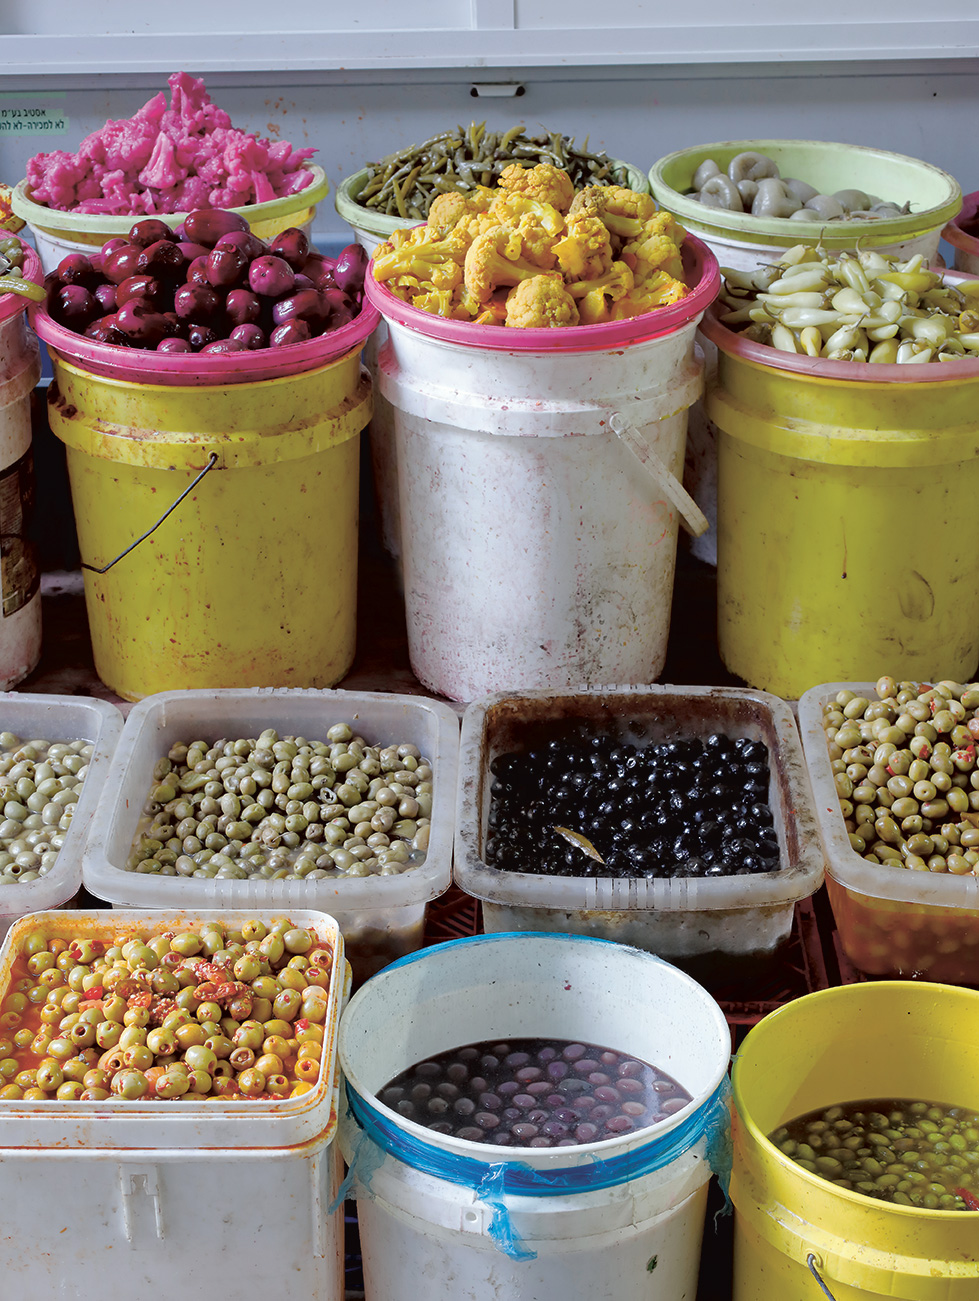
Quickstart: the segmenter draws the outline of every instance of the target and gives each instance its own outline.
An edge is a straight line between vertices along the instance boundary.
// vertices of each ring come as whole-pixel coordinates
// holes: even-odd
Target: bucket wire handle
[[[806,1262],[807,1266],[817,1282],[822,1292],[829,1301],[836,1301],[821,1277],[817,1269],[817,1259],[814,1253],[810,1252],[807,1257]]]
[[[613,431],[636,457],[669,498],[679,513],[687,531],[698,538],[710,528],[709,522],[694,500],[636,428],[627,421],[619,412],[611,414],[609,425]]]
[[[98,574],[104,574],[133,550],[156,530],[213,467],[219,459],[217,454],[213,452],[209,455],[207,464],[150,529],[134,541],[122,552],[104,566],[98,567],[82,562],[79,568]]]

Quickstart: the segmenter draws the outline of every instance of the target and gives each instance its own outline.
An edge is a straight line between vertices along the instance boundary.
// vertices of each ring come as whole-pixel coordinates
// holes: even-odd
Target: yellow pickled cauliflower
[[[568,291],[579,304],[580,319],[582,324],[602,323],[614,319],[608,301],[615,302],[629,293],[634,287],[633,272],[623,262],[613,262],[608,271],[601,276],[590,280],[577,281],[567,286]]]
[[[569,281],[592,278],[602,275],[611,267],[613,254],[608,230],[599,218],[582,214],[568,217],[564,236],[553,245],[552,251],[556,256],[558,266]]]
[[[428,217],[427,226],[430,238],[442,238],[462,222],[468,222],[487,212],[496,195],[492,188],[480,186],[474,190],[466,192],[453,192],[441,194],[432,202]]]
[[[522,194],[529,198],[552,206],[562,213],[567,212],[574,198],[574,186],[566,172],[551,164],[538,164],[530,169],[514,162],[504,169],[498,180],[498,188],[503,191]]]
[[[639,235],[645,222],[656,213],[655,203],[650,196],[616,186],[589,186],[576,193],[569,212],[569,217],[579,213],[599,217],[611,234],[631,240]]]
[[[519,236],[503,227],[489,230],[475,239],[466,254],[464,268],[466,289],[478,302],[485,303],[500,285],[515,285],[526,279],[540,275],[541,268],[519,256],[520,241]]]
[[[536,276],[523,281],[511,290],[507,298],[505,322],[507,326],[519,328],[545,328],[578,325],[579,313],[575,301],[566,288],[559,274]]]

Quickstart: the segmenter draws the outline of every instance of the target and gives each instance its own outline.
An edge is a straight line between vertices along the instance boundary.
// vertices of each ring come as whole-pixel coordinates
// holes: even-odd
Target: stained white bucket
[[[668,639],[679,514],[675,503],[683,463],[688,409],[703,390],[703,364],[694,344],[697,323],[717,290],[717,262],[701,242],[690,238],[683,245],[690,296],[677,304],[632,320],[576,328],[515,330],[448,320],[411,308],[367,274],[367,294],[387,321],[389,335],[378,356],[378,387],[393,409],[400,491],[401,541],[410,662],[414,672],[432,691],[463,702],[500,690],[569,688],[615,682],[650,683],[662,672]],[[631,445],[612,430],[615,415],[637,433]]]
[[[31,394],[42,374],[37,340],[26,324],[27,297],[13,293],[0,295],[0,533],[0,689],[6,690],[25,679],[36,666],[40,658],[42,626],[38,560],[35,546],[29,535],[34,497],[31,414]],[[40,266],[34,251],[25,245],[24,277],[40,282]]]
[[[690,1301],[696,1291],[707,1189],[712,1166],[723,1171],[727,1157],[729,1031],[719,1006],[691,977],[646,952],[583,936],[522,933],[474,937],[433,947],[385,968],[354,995],[340,1024],[339,1059],[346,1079],[347,1111],[339,1131],[340,1149],[351,1169],[346,1186],[356,1193],[366,1292],[371,1301],[417,1301],[421,1287],[427,1301],[561,1301],[574,1296],[596,1301]],[[647,1060],[680,1081],[693,1100],[668,1121],[610,1140],[563,1149],[513,1148],[467,1142],[425,1129],[383,1105],[376,1096],[397,1073],[433,1054],[481,1040],[514,1037],[557,1037],[599,1043]]]

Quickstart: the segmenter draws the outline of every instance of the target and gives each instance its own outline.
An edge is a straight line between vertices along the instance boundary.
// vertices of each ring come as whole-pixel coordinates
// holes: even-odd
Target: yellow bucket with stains
[[[170,689],[221,687],[330,687],[345,675],[355,651],[359,462],[359,435],[371,416],[370,378],[360,362],[361,339],[337,359],[303,372],[249,382],[189,386],[143,382],[93,372],[52,349],[54,379],[49,392],[49,419],[53,432],[65,443],[96,671],[104,684],[129,701]],[[369,311],[360,324],[365,338],[375,318]]]
[[[767,1136],[795,1117],[843,1103],[879,1099],[930,1101],[979,1111],[979,992],[928,982],[867,982],[824,990],[791,1002],[765,1017],[747,1036],[733,1065],[733,1167],[730,1194],[735,1210],[733,1301],[878,1301],[974,1301],[979,1294],[979,1212],[928,1209],[886,1202],[831,1183],[785,1156]]]
[[[979,361],[892,366],[837,362],[785,353],[751,342],[725,328],[709,312],[700,328],[719,349],[717,374],[706,398],[707,413],[718,429],[717,611],[719,651],[728,669],[751,685],[793,699],[816,683],[832,681],[874,681],[884,672],[902,679],[970,679],[979,658]]]

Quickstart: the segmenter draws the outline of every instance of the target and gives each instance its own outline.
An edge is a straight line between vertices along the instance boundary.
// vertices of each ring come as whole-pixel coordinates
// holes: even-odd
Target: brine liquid
[[[785,1155],[838,1186],[885,1201],[932,1210],[979,1210],[979,1114],[966,1108],[917,1100],[885,1098],[852,1102],[805,1113],[773,1132],[769,1138]]]
[[[452,1049],[413,1065],[380,1090],[379,1100],[403,1117],[442,1134],[497,1146],[532,1147],[572,1146],[617,1137],[667,1119],[691,1102],[691,1096],[680,1084],[653,1065],[607,1047],[558,1039],[514,1038],[506,1041],[490,1040]]]

